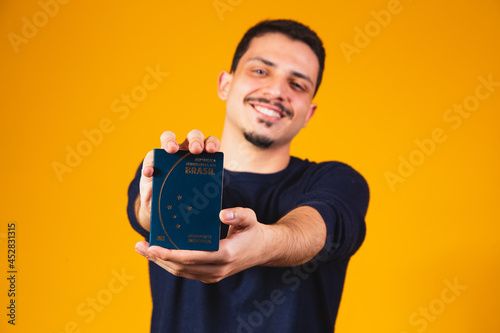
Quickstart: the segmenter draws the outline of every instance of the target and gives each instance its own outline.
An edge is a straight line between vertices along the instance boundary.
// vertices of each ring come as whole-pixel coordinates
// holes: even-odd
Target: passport
[[[223,174],[223,152],[211,153],[192,154],[188,151],[181,150],[174,154],[170,154],[162,149],[154,149],[154,171],[153,175],[150,232],[150,245],[155,245],[170,249],[217,251],[219,247],[220,231],[220,223],[219,214],[222,202]]]

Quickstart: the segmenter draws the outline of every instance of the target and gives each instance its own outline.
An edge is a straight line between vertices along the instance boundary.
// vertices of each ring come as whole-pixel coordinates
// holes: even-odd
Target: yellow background
[[[127,187],[140,161],[150,149],[158,146],[160,132],[173,129],[182,138],[192,127],[220,137],[224,106],[215,93],[218,71],[229,68],[235,46],[248,27],[265,18],[292,18],[310,25],[322,37],[327,51],[325,78],[316,99],[319,111],[293,144],[293,155],[314,160],[341,160],[360,170],[370,184],[371,200],[367,218],[367,240],[351,261],[337,323],[337,332],[500,332],[499,239],[500,160],[499,155],[500,89],[499,85],[456,130],[443,117],[448,109],[474,95],[481,76],[500,83],[500,2],[496,0],[464,1],[401,0],[398,13],[377,30],[374,14],[395,4],[390,1],[274,1],[254,0],[158,1],[74,1],[50,7],[52,16],[43,13],[43,1],[1,1],[0,10],[1,191],[0,249],[0,332],[148,332],[151,308],[146,260],[134,252],[134,243],[142,238],[129,227],[125,211]],[[17,223],[17,326],[7,325],[7,223]],[[447,137],[406,178],[390,187],[386,172],[398,173],[400,158],[419,157],[415,140],[427,140],[435,128],[441,128]],[[148,69],[158,69],[169,74],[126,114],[113,112],[112,103],[124,94],[139,93]],[[67,147],[85,149],[85,132],[98,128],[103,120],[112,128],[86,150],[87,156],[57,178],[53,163],[66,164]],[[356,31],[371,27],[368,45],[362,44]],[[359,51],[346,57],[340,47],[348,43]],[[19,44],[11,43],[12,36],[24,34],[31,36]],[[34,31],[22,26],[35,20],[39,26]],[[449,282],[463,286],[454,293],[448,287]],[[417,314],[429,308],[429,320]],[[123,273],[129,279],[121,282],[114,275]]]

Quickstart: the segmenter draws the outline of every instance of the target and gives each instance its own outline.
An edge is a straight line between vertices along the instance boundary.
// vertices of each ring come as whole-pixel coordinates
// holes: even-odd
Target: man
[[[140,242],[136,246],[137,252],[149,259],[151,289],[153,302],[151,332],[333,332],[349,258],[362,244],[365,234],[365,216],[369,198],[368,187],[362,176],[345,164],[338,162],[313,163],[290,156],[290,142],[315,114],[316,106],[312,101],[321,81],[325,55],[322,43],[313,31],[301,24],[290,20],[262,21],[246,33],[236,51],[230,73],[223,71],[218,77],[218,95],[226,104],[226,115],[221,141],[211,136],[205,138],[200,131],[192,130],[180,145],[171,131],[161,135],[161,147],[169,153],[174,153],[180,149],[188,149],[193,153],[224,151],[225,157],[224,184],[220,250],[216,252],[170,250]],[[149,152],[130,186],[128,212],[132,226],[148,240],[153,168],[153,152]]]

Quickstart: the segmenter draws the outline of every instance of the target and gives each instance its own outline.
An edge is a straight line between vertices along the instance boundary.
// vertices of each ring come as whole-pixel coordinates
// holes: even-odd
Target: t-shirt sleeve
[[[359,173],[349,166],[341,163],[329,162],[319,164],[317,170],[308,179],[308,188],[305,194],[299,199],[298,206],[309,206],[315,208],[321,215],[326,225],[327,236],[324,247],[317,255],[315,259],[323,261],[341,261],[353,255],[359,248],[364,240],[366,232],[365,218],[369,200],[369,188],[367,182]]]
[[[142,162],[137,170],[134,178],[130,184],[128,190],[128,197],[127,212],[130,223],[133,229],[143,236],[144,236],[147,241],[149,241],[149,232],[141,226],[137,220],[135,212],[135,203],[136,199],[140,192],[140,187],[139,187],[142,168]]]

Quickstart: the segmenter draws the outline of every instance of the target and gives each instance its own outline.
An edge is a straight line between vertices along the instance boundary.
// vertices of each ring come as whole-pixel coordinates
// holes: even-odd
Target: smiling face
[[[226,122],[224,130],[236,131],[245,137],[248,141],[261,148],[289,145],[294,136],[304,127],[315,112],[316,106],[312,101],[315,90],[319,67],[319,63],[315,54],[308,45],[300,41],[291,39],[281,33],[268,33],[252,40],[246,53],[242,56],[234,73],[222,72],[219,78],[219,95],[221,99],[226,101]]]

